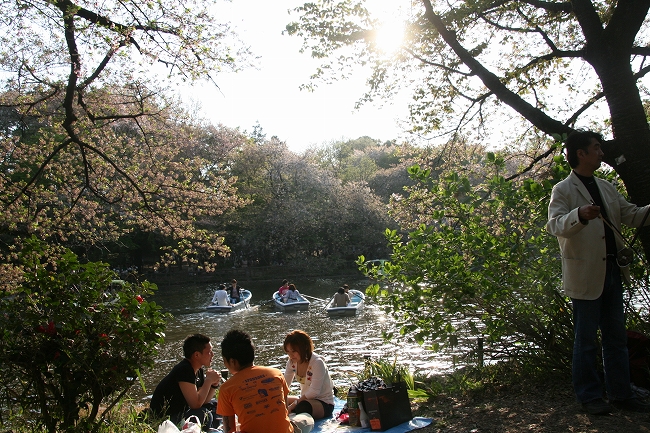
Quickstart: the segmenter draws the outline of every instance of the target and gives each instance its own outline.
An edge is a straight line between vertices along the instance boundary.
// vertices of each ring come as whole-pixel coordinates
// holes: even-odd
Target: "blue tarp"
[[[316,421],[314,428],[311,433],[333,433],[356,432],[354,433],[370,432],[371,428],[351,427],[348,425],[341,425],[336,419],[336,415],[340,412],[346,401],[335,397],[335,407],[333,416],[328,419],[324,419]],[[433,419],[429,418],[415,417],[410,421],[386,430],[385,433],[401,433],[425,427],[432,423]]]

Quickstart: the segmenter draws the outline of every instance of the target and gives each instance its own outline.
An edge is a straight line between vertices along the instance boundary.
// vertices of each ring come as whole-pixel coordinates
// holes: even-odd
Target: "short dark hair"
[[[310,337],[305,331],[299,330],[294,330],[288,334],[285,338],[283,347],[286,352],[287,346],[290,345],[293,350],[297,351],[300,355],[301,361],[305,362],[309,361],[314,350],[314,346],[313,342]]]
[[[202,334],[196,334],[190,335],[184,340],[183,347],[183,353],[185,358],[190,359],[195,352],[202,353],[205,348],[206,344],[210,343],[210,338]]]
[[[288,281],[289,280],[285,279],[282,281],[282,285],[284,285],[288,283]]]
[[[565,143],[566,154],[566,158],[571,168],[577,167],[579,162],[577,152],[579,149],[586,150],[589,146],[594,138],[600,142],[603,141],[602,135],[596,132],[581,130],[577,130],[569,134]]]
[[[342,287],[340,287],[337,291],[337,293],[341,294],[345,293],[345,289]]]
[[[246,366],[253,363],[255,356],[253,343],[250,336],[245,332],[238,330],[230,330],[225,336],[220,344],[223,358],[227,360],[236,359],[241,367]]]

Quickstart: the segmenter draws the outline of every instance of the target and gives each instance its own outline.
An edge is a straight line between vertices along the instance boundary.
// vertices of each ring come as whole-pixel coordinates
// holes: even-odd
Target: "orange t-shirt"
[[[258,366],[252,366],[236,373],[221,386],[219,391],[217,413],[223,416],[232,416],[237,415],[241,431],[247,433],[293,433],[293,427],[289,420],[286,404],[286,399],[289,389],[281,371],[274,368]]]

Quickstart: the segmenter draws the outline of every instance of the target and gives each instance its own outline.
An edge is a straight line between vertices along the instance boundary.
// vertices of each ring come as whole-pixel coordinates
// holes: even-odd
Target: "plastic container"
[[[359,401],[359,418],[360,426],[366,428],[370,426],[369,419],[368,415],[364,409],[363,401]]]
[[[349,421],[349,426],[359,427],[361,426],[360,417],[360,411],[359,406],[360,396],[356,387],[353,385],[349,390],[347,396],[347,401]]]

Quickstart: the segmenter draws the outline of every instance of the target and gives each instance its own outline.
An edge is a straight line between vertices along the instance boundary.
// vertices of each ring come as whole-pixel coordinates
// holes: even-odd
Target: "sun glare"
[[[404,41],[404,23],[400,21],[388,21],[383,23],[377,28],[374,41],[378,49],[385,54],[392,55],[398,51]]]

